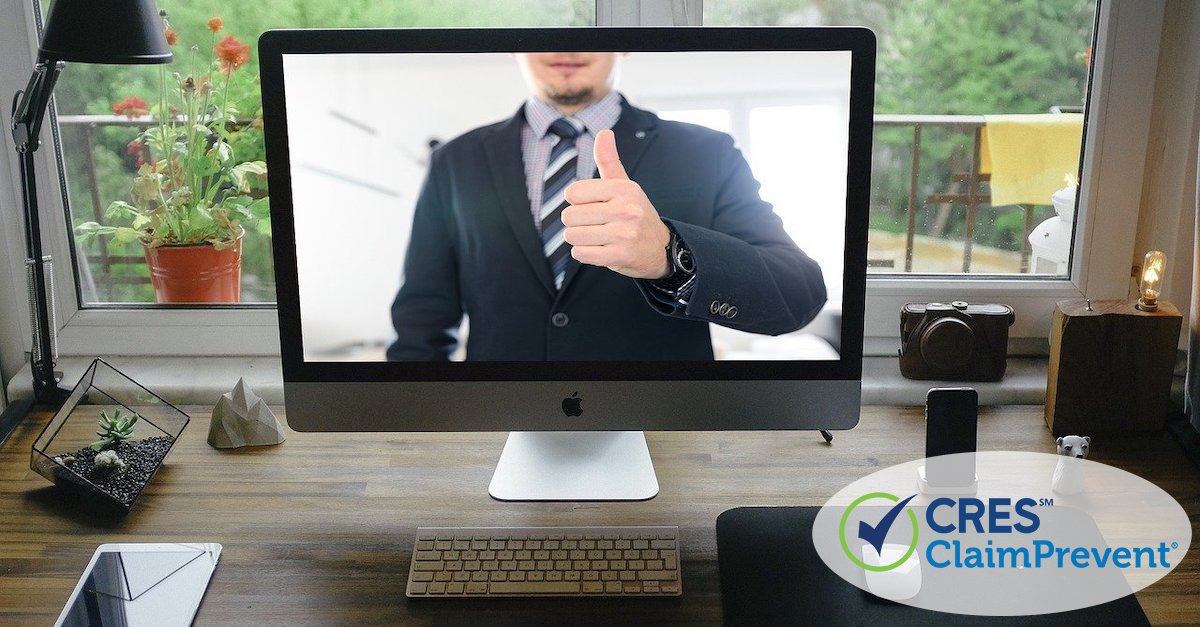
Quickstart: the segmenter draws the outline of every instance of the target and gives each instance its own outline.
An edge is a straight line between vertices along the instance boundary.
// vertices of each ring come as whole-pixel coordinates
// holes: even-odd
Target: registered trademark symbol
[[[1171,547],[1173,549],[1177,549],[1179,545],[1178,546],[1178,542],[1172,542]]]

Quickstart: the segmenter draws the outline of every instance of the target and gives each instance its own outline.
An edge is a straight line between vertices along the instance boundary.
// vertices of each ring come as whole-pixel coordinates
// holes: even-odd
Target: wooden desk
[[[517,504],[492,501],[485,491],[505,434],[290,434],[283,446],[223,452],[206,446],[209,408],[187,408],[194,420],[130,514],[124,518],[99,513],[85,503],[71,501],[28,468],[31,445],[49,417],[38,414],[20,426],[0,451],[0,624],[51,624],[97,545],[107,542],[209,541],[224,544],[224,552],[197,619],[198,625],[339,624],[485,624],[578,623],[717,624],[722,620],[714,525],[720,512],[736,506],[819,504],[844,485],[877,469],[922,455],[924,432],[921,408],[869,407],[856,430],[837,433],[830,447],[815,432],[648,433],[662,493],[650,502]],[[685,594],[681,599],[620,600],[598,599],[408,601],[403,593],[416,525],[597,525],[674,524],[680,526]],[[1175,496],[1194,520],[1193,550],[1200,525],[1200,471],[1186,460],[1168,434],[1094,441],[1093,458],[1142,475]],[[1191,551],[1174,573],[1137,595],[1153,624],[1194,624],[1200,614],[1200,552]],[[981,450],[1054,450],[1053,438],[1043,425],[1041,407],[985,408],[980,421]]]

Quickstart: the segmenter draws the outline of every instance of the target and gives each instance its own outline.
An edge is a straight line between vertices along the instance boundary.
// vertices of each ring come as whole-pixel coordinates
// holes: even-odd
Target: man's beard
[[[575,106],[591,102],[594,96],[594,90],[590,87],[582,87],[577,89],[568,91],[554,91],[548,94],[553,104],[565,106]]]

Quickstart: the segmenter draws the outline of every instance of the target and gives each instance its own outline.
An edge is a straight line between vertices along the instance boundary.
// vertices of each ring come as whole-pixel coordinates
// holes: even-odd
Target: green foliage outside
[[[876,112],[880,114],[947,114],[1044,113],[1053,105],[1081,106],[1087,78],[1083,54],[1090,44],[1096,0],[908,0],[902,3],[878,0],[705,0],[706,25],[866,25],[878,36]],[[521,26],[586,25],[594,22],[594,0],[513,0],[486,2],[475,0],[259,0],[250,4],[218,0],[158,0],[179,35],[174,66],[210,58],[213,35],[206,30],[207,19],[219,15],[225,24],[220,36],[231,35],[253,46],[249,66],[235,73],[229,96],[248,127],[231,142],[238,159],[263,159],[262,138],[254,123],[259,113],[256,38],[270,28],[400,26]],[[126,197],[136,168],[125,147],[140,131],[134,127],[95,127],[90,149],[98,194],[93,198],[83,127],[63,125],[63,139],[73,221],[102,220],[103,210],[111,201]],[[112,114],[112,103],[134,95],[152,102],[158,89],[158,69],[152,66],[105,66],[73,64],[60,81],[56,92],[59,114]],[[912,140],[910,129],[876,129],[871,228],[902,232],[905,228]],[[953,190],[950,173],[968,170],[970,136],[932,131],[923,138],[917,198]],[[94,242],[85,244],[101,302],[153,302],[151,286],[133,277],[145,277],[146,268],[138,262],[117,266],[106,274],[97,261],[104,254],[140,258],[140,245],[119,245],[113,249]],[[274,291],[269,235],[251,232],[245,242],[243,301],[273,301]],[[1019,210],[983,208],[976,224],[976,243],[1020,251],[1024,219]],[[965,226],[963,207],[922,206],[918,218],[919,232],[960,238]],[[1051,214],[1049,207],[1038,207],[1035,223]]]
[[[878,113],[967,114],[1046,113],[1052,106],[1082,107],[1088,71],[1084,56],[1091,43],[1096,2],[1085,0],[994,0],[966,2],[939,0],[910,0],[903,4],[887,37],[881,37],[878,70],[877,108]],[[971,136],[964,133],[927,138],[922,142],[921,159],[923,175],[918,185],[917,198],[950,190],[966,192],[963,186],[954,189],[949,178],[951,172],[969,172]],[[975,242],[1008,250],[1021,250],[1024,238],[1024,213],[1017,207],[989,209],[986,204],[976,217]],[[882,228],[903,215],[908,203],[900,193],[908,190],[907,167],[878,170],[873,219]],[[965,225],[965,208],[958,205],[945,223],[938,225],[938,206],[923,206],[917,220],[926,233],[962,240]],[[911,133],[891,129],[875,134],[882,150],[911,150]],[[1033,224],[1054,214],[1049,206],[1036,207]],[[925,164],[941,165],[926,173]]]

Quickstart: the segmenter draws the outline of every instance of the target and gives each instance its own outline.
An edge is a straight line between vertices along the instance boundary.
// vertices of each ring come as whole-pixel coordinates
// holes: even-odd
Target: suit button
[[[737,314],[738,308],[735,306],[731,306],[728,311],[724,314],[726,318],[733,319]]]
[[[710,305],[709,310],[710,308],[710,313],[714,314],[718,314],[718,311],[721,305],[719,301],[714,300]]]
[[[567,314],[559,312],[552,315],[550,320],[552,325],[559,328],[566,327],[569,323],[569,318]]]

